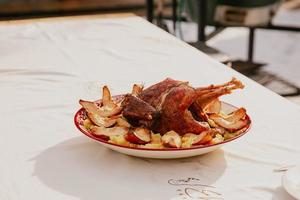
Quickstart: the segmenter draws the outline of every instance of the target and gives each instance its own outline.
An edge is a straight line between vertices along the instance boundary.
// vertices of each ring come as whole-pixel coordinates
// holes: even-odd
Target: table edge
[[[54,22],[70,20],[93,19],[116,18],[135,17],[138,16],[133,13],[111,13],[109,14],[92,14],[82,15],[64,16],[39,18],[29,19],[20,19],[6,20],[0,21],[0,25],[14,25],[31,23],[42,22]]]

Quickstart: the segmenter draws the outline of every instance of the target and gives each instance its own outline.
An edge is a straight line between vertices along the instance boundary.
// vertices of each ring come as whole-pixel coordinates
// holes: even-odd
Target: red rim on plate
[[[250,122],[246,127],[244,127],[242,132],[236,136],[232,138],[219,143],[207,145],[190,147],[191,148],[170,148],[156,149],[150,148],[130,147],[112,143],[109,142],[94,135],[85,129],[80,123],[80,121],[85,113],[85,109],[81,107],[76,113],[74,117],[74,122],[77,128],[84,134],[90,138],[102,143],[119,147],[135,150],[157,151],[173,151],[192,150],[197,149],[206,148],[223,144],[234,140],[242,136],[247,133],[251,126],[252,122],[251,123],[251,118],[247,115],[246,114],[246,118],[248,118]],[[221,103],[226,104],[229,106],[233,108],[237,108],[236,107],[230,104],[223,102]],[[115,98],[119,98],[123,95],[117,95],[119,96],[115,96]],[[101,100],[100,100],[96,102],[101,102]]]

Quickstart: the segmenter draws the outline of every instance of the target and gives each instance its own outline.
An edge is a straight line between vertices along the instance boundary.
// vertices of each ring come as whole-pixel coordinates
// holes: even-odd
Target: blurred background
[[[57,16],[110,13],[131,12],[143,17],[168,32],[199,49],[215,59],[240,72],[277,93],[300,105],[300,4],[300,0],[178,0],[66,0],[0,0],[0,20],[35,18]]]

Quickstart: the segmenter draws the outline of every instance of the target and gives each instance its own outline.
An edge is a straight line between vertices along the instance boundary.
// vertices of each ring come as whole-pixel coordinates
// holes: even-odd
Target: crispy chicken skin
[[[140,96],[141,99],[149,104],[155,108],[156,108],[160,105],[163,100],[164,95],[171,89],[178,86],[184,82],[171,79],[172,78],[168,78],[164,80],[143,90]]]
[[[186,85],[182,85],[177,87],[172,88],[165,98],[163,104],[162,104],[160,120],[157,127],[156,126],[155,131],[163,134],[167,132],[172,130],[180,134],[191,133],[199,134],[208,128],[202,125],[194,119],[192,114],[188,109],[193,102],[197,99],[197,94],[194,88]]]
[[[127,94],[124,99],[121,106],[123,107],[123,116],[128,118],[132,118],[140,120],[152,120],[156,114],[156,109],[151,106],[151,105],[139,98],[130,94]]]

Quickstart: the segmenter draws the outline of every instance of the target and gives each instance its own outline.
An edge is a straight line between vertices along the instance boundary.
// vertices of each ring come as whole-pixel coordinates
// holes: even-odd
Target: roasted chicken
[[[229,132],[233,132],[241,130],[249,125],[250,121],[246,114],[246,110],[241,108],[231,113],[227,114],[221,112],[222,105],[219,99],[220,96],[231,93],[234,89],[242,89],[244,86],[240,81],[234,78],[225,84],[194,88],[187,82],[179,81],[168,78],[160,82],[145,89],[139,85],[134,85],[131,93],[122,96],[122,98],[115,102],[106,86],[103,87],[103,94],[102,101],[96,103],[87,101],[80,100],[80,104],[85,108],[88,117],[92,125],[89,129],[94,135],[103,135],[106,137],[119,135],[123,136],[129,142],[136,144],[146,144],[150,142],[153,134],[159,133],[163,144],[169,147],[174,147],[178,148],[186,142],[181,143],[181,139],[184,141],[189,141],[191,145],[199,145],[209,143],[217,135],[221,136]]]
[[[241,82],[234,78],[227,83],[220,85],[211,85],[207,87],[197,88],[193,88],[186,82],[178,81],[168,78],[163,81],[141,91],[140,94],[133,97],[133,95],[126,95],[122,104],[123,110],[123,115],[130,120],[135,122],[163,135],[165,133],[172,130],[181,135],[188,133],[199,134],[204,131],[209,130],[210,126],[206,123],[209,119],[209,114],[218,114],[221,108],[221,104],[218,98],[223,95],[230,94],[232,90],[245,87]],[[236,126],[235,122],[226,124],[225,128],[235,130]],[[220,116],[211,115],[213,116],[213,121],[217,120],[217,124],[221,125],[225,123],[218,124]]]

